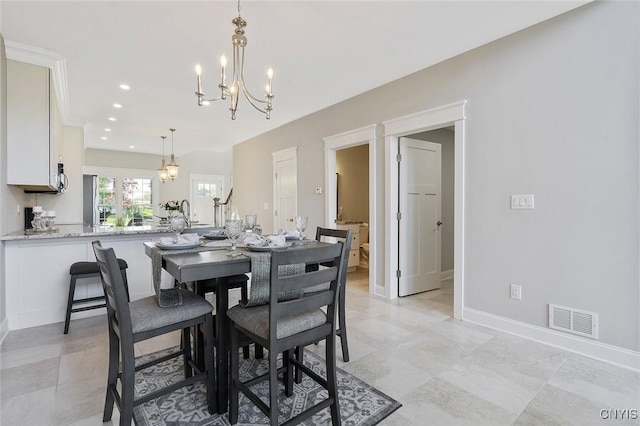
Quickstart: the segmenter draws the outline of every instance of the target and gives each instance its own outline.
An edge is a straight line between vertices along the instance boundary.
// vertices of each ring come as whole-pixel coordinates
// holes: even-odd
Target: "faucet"
[[[190,205],[189,201],[187,199],[183,199],[185,200],[182,200],[180,206],[180,210],[179,210],[183,215],[185,219],[186,225],[189,229],[191,226]],[[186,202],[186,211],[184,207],[184,206]]]

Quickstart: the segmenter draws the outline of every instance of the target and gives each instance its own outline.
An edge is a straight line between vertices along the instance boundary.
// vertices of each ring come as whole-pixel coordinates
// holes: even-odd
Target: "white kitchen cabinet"
[[[338,229],[348,230],[352,230],[352,240],[350,248],[348,267],[348,271],[352,271],[356,270],[360,262],[360,238],[359,234],[360,230],[360,224],[337,224]]]
[[[16,185],[27,190],[38,190],[55,189],[57,183],[58,143],[60,139],[61,127],[55,94],[51,84],[50,68],[9,60],[7,64],[7,184]]]

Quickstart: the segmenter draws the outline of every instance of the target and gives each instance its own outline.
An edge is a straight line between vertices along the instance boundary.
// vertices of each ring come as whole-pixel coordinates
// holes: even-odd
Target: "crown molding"
[[[9,40],[5,40],[6,54],[7,59],[14,60],[35,65],[46,67],[51,69],[53,82],[57,98],[61,121],[64,125],[78,127],[85,127],[86,123],[82,120],[72,119],[69,115],[69,99],[67,81],[66,60],[62,55],[46,49],[31,46]]]

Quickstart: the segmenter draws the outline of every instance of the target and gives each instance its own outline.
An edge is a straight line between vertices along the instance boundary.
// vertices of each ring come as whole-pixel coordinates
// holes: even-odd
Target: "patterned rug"
[[[135,408],[134,413],[138,425],[150,426],[191,425],[195,426],[230,425],[227,415],[208,414],[206,402],[206,390],[204,384],[200,382],[193,385],[179,389]],[[352,375],[338,368],[337,373],[340,409],[343,424],[351,426],[368,426],[377,424],[402,405],[397,401]],[[294,384],[294,395],[288,398],[284,394],[284,387],[280,381],[278,392],[279,397],[280,424],[302,411],[307,407],[327,397],[327,391],[304,374],[301,384]],[[183,376],[181,356],[136,373],[136,396],[144,395],[158,388],[174,382]],[[268,424],[268,418],[249,400],[240,393],[238,426],[259,425]],[[243,381],[267,371],[267,359],[257,360],[252,355],[246,360],[241,359],[241,380]],[[304,362],[320,375],[325,377],[324,359],[308,350],[304,354]],[[332,424],[328,407],[306,421],[302,425],[325,425]],[[266,403],[268,395],[267,382],[263,382],[253,388]],[[168,352],[162,351],[139,358],[140,363]]]

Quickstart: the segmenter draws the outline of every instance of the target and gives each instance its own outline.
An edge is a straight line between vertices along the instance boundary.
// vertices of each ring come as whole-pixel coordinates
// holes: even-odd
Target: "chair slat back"
[[[340,242],[335,244],[326,244],[295,250],[273,250],[271,260],[271,285],[269,315],[271,328],[281,318],[314,311],[322,307],[327,307],[327,317],[335,329],[335,307],[337,300],[340,273],[342,268],[346,266],[344,244]],[[333,266],[316,271],[306,271],[297,275],[279,276],[278,269],[281,265],[321,263],[322,262],[331,262]],[[329,286],[321,290],[306,294],[302,297],[278,302],[277,294],[289,289],[303,290],[329,282]],[[270,335],[275,336],[275,332]]]
[[[317,227],[316,234],[316,241],[323,241],[325,238],[322,237],[337,238],[343,242],[347,260],[348,260],[350,249],[351,251],[351,245],[353,238],[353,231],[351,230],[326,228],[321,227]],[[347,264],[345,266],[341,272],[339,280],[342,286],[346,285]],[[328,262],[320,262],[324,266],[328,266],[332,263]]]
[[[96,259],[100,269],[102,283],[106,301],[108,315],[109,325],[122,332],[121,328],[121,324],[131,324],[130,315],[128,305],[128,298],[126,289],[116,256],[113,248],[104,248],[99,241],[94,241],[92,244]],[[132,327],[124,327],[129,329]]]

